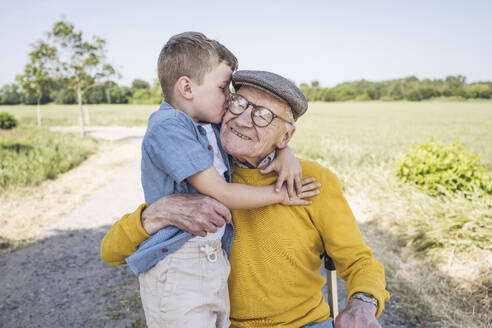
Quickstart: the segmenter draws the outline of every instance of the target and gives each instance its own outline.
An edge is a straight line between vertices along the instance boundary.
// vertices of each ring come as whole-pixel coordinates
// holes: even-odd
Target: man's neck
[[[236,165],[242,168],[257,169],[263,169],[265,168],[275,159],[276,155],[276,150],[275,150],[270,153],[257,162],[257,164],[253,165],[252,163],[245,161],[241,161],[240,159],[236,158],[233,157],[233,160]]]

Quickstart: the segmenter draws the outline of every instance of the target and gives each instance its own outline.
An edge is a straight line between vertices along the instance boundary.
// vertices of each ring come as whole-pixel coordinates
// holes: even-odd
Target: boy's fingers
[[[313,177],[309,177],[311,178],[306,178],[302,180],[302,183],[303,185],[311,183],[315,181],[315,178]]]
[[[274,171],[274,162],[271,163],[265,168],[261,170],[260,171],[261,174],[266,174],[271,172]]]
[[[319,183],[313,183],[309,184],[302,186],[301,192],[310,191],[318,188],[322,185]]]
[[[311,205],[312,203],[312,201],[305,200],[301,199],[297,199],[293,201],[292,201],[291,205]]]
[[[301,175],[300,177],[299,175],[295,177],[295,185],[297,193],[297,197],[302,191],[302,180]]]
[[[297,195],[295,191],[293,178],[292,177],[287,179],[287,186],[288,194],[289,198],[293,198],[297,197]]]
[[[319,190],[314,190],[312,191],[308,191],[302,192],[300,196],[298,197],[301,198],[307,198],[312,197],[319,194],[320,193]]]
[[[284,182],[285,178],[284,176],[279,176],[275,185],[275,190],[276,192],[280,192],[281,189]]]

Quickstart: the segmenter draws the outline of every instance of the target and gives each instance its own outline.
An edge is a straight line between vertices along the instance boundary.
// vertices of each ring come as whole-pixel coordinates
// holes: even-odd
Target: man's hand
[[[141,217],[142,226],[147,233],[151,235],[163,228],[171,225],[195,235],[203,237],[208,233],[217,231],[217,227],[221,227],[226,223],[230,222],[231,216],[229,209],[219,202],[212,198],[201,194],[174,194],[164,197],[155,202],[143,211]]]
[[[377,309],[375,305],[368,303],[362,301],[357,299],[350,299],[346,307],[336,318],[334,327],[337,328],[381,328],[381,327],[375,317],[376,311]]]

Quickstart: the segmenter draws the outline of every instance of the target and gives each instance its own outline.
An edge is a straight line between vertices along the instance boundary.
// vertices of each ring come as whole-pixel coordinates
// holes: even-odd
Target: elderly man
[[[326,252],[334,261],[338,274],[346,281],[349,300],[347,307],[337,317],[335,327],[380,327],[375,318],[380,314],[389,295],[385,289],[384,267],[374,259],[371,251],[365,244],[336,177],[331,171],[313,162],[299,160],[305,176],[315,177],[321,184],[320,195],[314,198],[311,206],[292,206],[272,205],[257,209],[233,211],[235,234],[230,257],[231,269],[229,280],[232,327],[330,327],[329,308],[320,291],[325,281],[318,273],[321,266],[320,255]],[[273,73],[257,71],[238,71],[233,76],[233,83],[237,93],[229,96],[228,110],[224,116],[220,136],[223,147],[231,156],[234,164],[233,182],[254,185],[267,185],[275,182],[277,176],[273,173],[263,175],[259,172],[275,157],[276,149],[285,147],[295,132],[295,120],[307,110],[307,102],[299,89],[286,79]],[[149,206],[143,204],[134,212],[126,215],[111,228],[102,244],[102,258],[109,264],[121,264],[149,236],[163,227],[173,225],[194,234],[202,235],[206,232],[213,232],[231,218],[228,209],[211,198],[200,195],[178,195],[166,196]]]

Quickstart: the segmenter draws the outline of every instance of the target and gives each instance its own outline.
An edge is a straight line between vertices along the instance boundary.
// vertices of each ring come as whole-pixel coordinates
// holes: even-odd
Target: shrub
[[[402,181],[415,184],[421,187],[429,193],[433,195],[452,195],[458,192],[464,193],[465,195],[476,192],[485,192],[492,195],[492,179],[490,174],[485,172],[485,168],[480,162],[479,156],[466,149],[461,143],[457,142],[446,145],[439,142],[431,138],[429,142],[418,144],[411,147],[402,157],[397,160],[397,164],[398,168],[396,174]]]
[[[1,112],[0,115],[0,129],[11,129],[17,126],[17,121],[14,116],[6,112]]]

